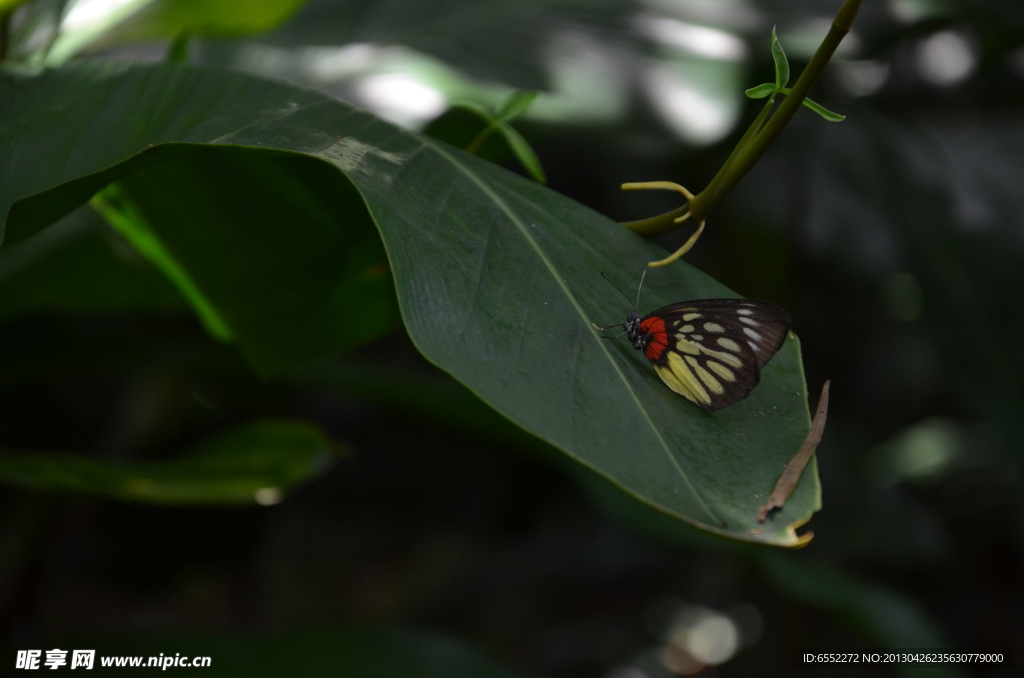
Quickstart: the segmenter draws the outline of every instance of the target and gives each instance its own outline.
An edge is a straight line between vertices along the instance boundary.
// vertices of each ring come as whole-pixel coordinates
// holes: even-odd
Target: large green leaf
[[[299,421],[267,420],[241,426],[204,441],[177,458],[165,460],[104,460],[79,454],[35,452],[0,452],[0,480],[43,490],[83,492],[128,501],[170,504],[243,504],[259,501],[263,503],[278,501],[290,488],[323,471],[338,446],[316,426]]]
[[[12,242],[22,240],[46,226],[114,180],[130,184],[134,173],[151,171],[163,159],[255,152],[229,148],[200,150],[195,143],[284,149],[320,158],[342,172],[358,190],[386,246],[406,327],[420,351],[513,421],[611,479],[645,502],[702,528],[735,538],[784,545],[799,543],[795,531],[820,505],[820,491],[813,463],[788,505],[766,525],[756,523],[757,510],[809,427],[807,396],[795,335],[763,371],[761,384],[746,401],[711,415],[668,390],[623,339],[603,341],[590,322],[615,322],[629,309],[599,273],[605,272],[623,289],[634,286],[646,262],[662,256],[662,250],[606,218],[531,181],[314,92],[231,73],[169,64],[141,66],[90,64],[1,85],[0,96],[8,103],[0,113],[0,136],[5,140],[0,187],[0,210],[8,210],[7,235]],[[702,273],[682,263],[649,274],[641,303],[646,310],[680,300],[736,295]],[[232,266],[233,251],[207,252],[198,246],[177,251],[187,269],[193,257]],[[188,223],[151,224],[167,244]],[[330,316],[332,323],[362,323],[359,315]],[[337,191],[349,184],[338,174]],[[239,229],[227,223],[207,228]]]

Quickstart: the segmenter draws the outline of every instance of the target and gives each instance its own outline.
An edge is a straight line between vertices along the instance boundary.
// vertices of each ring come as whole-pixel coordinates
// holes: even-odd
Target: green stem
[[[737,144],[715,177],[704,191],[716,191],[735,163],[737,158],[744,152],[763,129],[775,104],[775,96],[773,95],[768,100],[757,117]]]
[[[689,211],[689,205],[685,205],[670,212],[646,219],[621,223],[628,229],[645,236],[655,235],[673,230],[680,225],[674,220]],[[746,148],[762,128],[774,104],[774,96],[766,104],[735,147],[713,180],[704,191],[706,193],[714,190],[742,150]]]
[[[488,124],[473,140],[466,149],[467,153],[476,154],[480,150],[484,143],[491,135],[494,131],[492,124]]]
[[[694,221],[703,221],[751,169],[775,140],[800,108],[810,90],[829,62],[839,44],[849,31],[860,7],[862,0],[846,0],[836,17],[826,37],[799,77],[791,92],[760,130],[756,129],[758,121],[754,123],[738,144],[722,168],[706,189],[694,197],[688,205],[668,213],[647,219],[622,224],[627,228],[643,235],[655,235],[672,230],[679,226],[672,221],[689,210]],[[753,138],[748,138],[753,130]]]
[[[813,85],[826,67],[838,46],[849,31],[862,0],[846,0],[820,47],[805,68],[792,90],[762,130],[737,156],[732,164],[717,183],[712,182],[712,191],[705,190],[691,201],[690,208],[694,219],[703,220],[739,182],[759,160],[800,108]]]
[[[621,225],[634,232],[644,236],[653,236],[672,231],[681,225],[674,220],[684,215],[689,211],[689,205],[684,205],[669,212],[649,218],[645,219],[626,222],[622,222]]]

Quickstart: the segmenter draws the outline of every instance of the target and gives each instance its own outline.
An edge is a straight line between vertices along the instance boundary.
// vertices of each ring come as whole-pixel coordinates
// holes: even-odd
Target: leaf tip
[[[814,531],[809,531],[801,535],[795,535],[795,528],[793,531],[795,538],[795,542],[789,547],[793,549],[800,549],[805,547],[814,538]]]
[[[745,91],[746,96],[753,99],[761,99],[770,95],[776,91],[776,87],[771,83],[763,83],[763,84],[750,88]]]

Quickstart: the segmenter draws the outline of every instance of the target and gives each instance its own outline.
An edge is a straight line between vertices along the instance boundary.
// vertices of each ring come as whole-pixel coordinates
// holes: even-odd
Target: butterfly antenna
[[[639,306],[640,292],[641,292],[643,283],[647,270],[645,269],[642,274],[640,283],[638,287],[637,297],[636,302],[634,305],[634,310]]]
[[[601,275],[621,294],[627,301],[629,303],[633,306],[633,310],[635,311],[637,307],[633,303],[610,279],[609,277],[602,272]]]

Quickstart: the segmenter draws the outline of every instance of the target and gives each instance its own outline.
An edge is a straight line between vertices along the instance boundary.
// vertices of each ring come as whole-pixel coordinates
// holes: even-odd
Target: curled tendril
[[[688,189],[676,183],[667,181],[655,181],[651,182],[638,182],[626,183],[621,185],[622,190],[671,190],[679,192],[690,201],[695,197]],[[660,267],[676,261],[692,248],[703,232],[706,222],[702,220],[695,231],[682,247],[666,258],[661,260],[647,263],[649,267]],[[688,211],[674,219],[674,223],[682,223],[691,218],[691,213]]]

